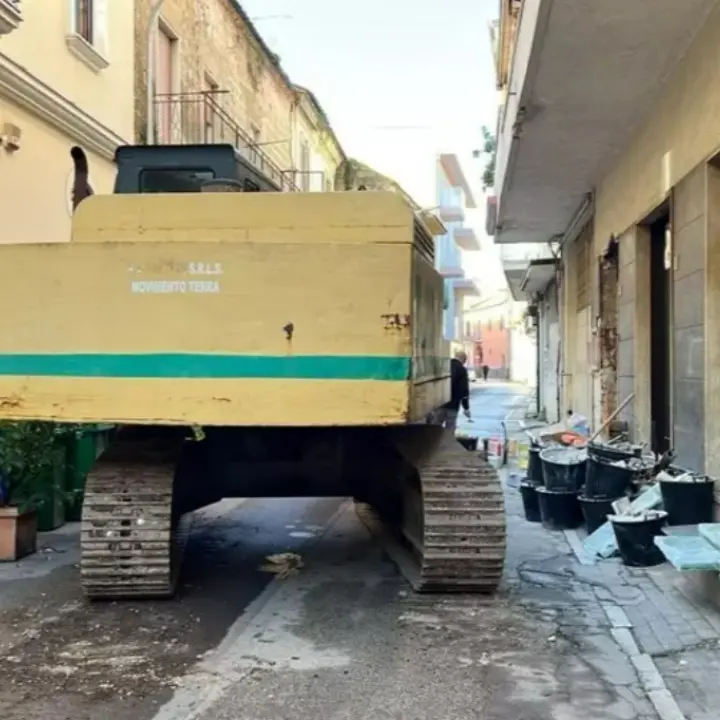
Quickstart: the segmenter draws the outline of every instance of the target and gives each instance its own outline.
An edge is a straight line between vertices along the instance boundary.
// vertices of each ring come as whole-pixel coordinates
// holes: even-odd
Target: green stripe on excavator
[[[245,378],[406,381],[411,377],[412,358],[406,356],[316,355],[295,355],[281,356],[187,353],[117,354],[92,353],[73,353],[69,354],[0,354],[0,376],[15,376],[133,378]]]

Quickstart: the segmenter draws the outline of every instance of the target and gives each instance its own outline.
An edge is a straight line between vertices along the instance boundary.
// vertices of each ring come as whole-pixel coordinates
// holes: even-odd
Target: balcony
[[[8,34],[19,27],[22,21],[21,4],[20,0],[0,0],[0,36]]]
[[[221,106],[220,99],[228,93],[216,91],[201,91],[197,92],[155,95],[155,133],[159,143],[176,145],[230,143],[246,159],[284,191],[299,191],[298,187],[292,180],[293,171],[280,168],[253,140],[250,136]]]
[[[437,272],[445,279],[460,279],[464,278],[464,271],[462,267],[448,264],[445,264],[437,268]]]
[[[475,297],[479,298],[481,294],[475,280],[467,277],[464,277],[453,280],[452,286],[455,293],[456,298],[461,299],[467,297]]]
[[[669,76],[689,48],[697,32],[717,4],[716,0],[605,0],[601,5],[595,0],[523,0],[519,16],[505,104],[499,116],[496,162],[497,226],[496,243],[545,243],[550,239],[565,234],[588,192],[592,191],[625,148],[652,107],[663,81]]]
[[[526,275],[531,265],[539,263],[550,263],[554,268],[554,256],[547,244],[513,244],[500,246],[500,260],[514,300],[526,300],[530,289],[523,286]],[[533,287],[533,291],[537,293],[539,289]]]
[[[463,222],[465,219],[465,213],[464,208],[460,205],[441,205],[438,209],[438,215],[443,222]]]
[[[452,232],[455,243],[463,250],[473,252],[481,250],[480,242],[474,230],[468,227],[457,227]]]
[[[437,271],[446,279],[464,277],[464,271],[462,267],[462,259],[461,252],[449,233],[440,236],[435,238],[435,263]]]

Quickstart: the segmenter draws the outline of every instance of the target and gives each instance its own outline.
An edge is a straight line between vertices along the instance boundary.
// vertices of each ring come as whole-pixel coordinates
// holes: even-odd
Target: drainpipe
[[[155,36],[159,18],[163,6],[164,0],[156,0],[151,8],[147,31],[147,90],[146,133],[145,144],[152,144],[151,137],[154,142],[154,99],[155,63]]]

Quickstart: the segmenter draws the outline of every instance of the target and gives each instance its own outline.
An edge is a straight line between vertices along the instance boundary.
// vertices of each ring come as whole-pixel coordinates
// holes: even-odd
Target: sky
[[[364,0],[360,3],[349,0],[240,0],[244,8],[293,81],[312,90],[321,102],[346,153],[368,164],[399,182],[423,207],[436,205],[434,184],[435,156],[441,152],[456,152],[477,195],[478,205],[483,205],[480,182],[484,161],[472,158],[472,151],[481,146],[481,128],[484,124],[494,131],[497,113],[494,67],[490,46],[489,23],[498,17],[498,0]],[[497,255],[482,228],[482,211],[471,218],[491,257]],[[480,272],[479,258],[470,263]]]

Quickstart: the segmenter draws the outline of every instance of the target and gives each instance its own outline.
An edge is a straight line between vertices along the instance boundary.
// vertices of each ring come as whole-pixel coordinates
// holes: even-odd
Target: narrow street
[[[509,549],[505,585],[496,596],[414,596],[355,516],[350,503],[336,500],[236,501],[221,503],[198,514],[188,549],[181,598],[170,602],[87,604],[80,596],[74,528],[67,528],[44,539],[45,550],[23,564],[0,567],[0,713],[4,720],[131,720],[318,720],[574,720],[582,716],[600,720],[648,720],[659,717],[608,608],[626,608],[639,644],[652,641],[637,612],[641,598],[659,607],[657,583],[667,582],[667,571],[629,571],[614,561],[591,567],[578,562],[563,532],[555,535],[525,521],[513,480],[507,483]],[[512,432],[529,399],[519,386],[491,382],[472,386],[473,423],[465,426],[478,434],[498,434],[507,415]],[[306,563],[299,573],[281,581],[258,570],[267,553],[297,551]],[[709,608],[687,642],[706,651],[717,647],[720,619],[711,625]],[[655,649],[661,665],[669,669],[681,647]]]

